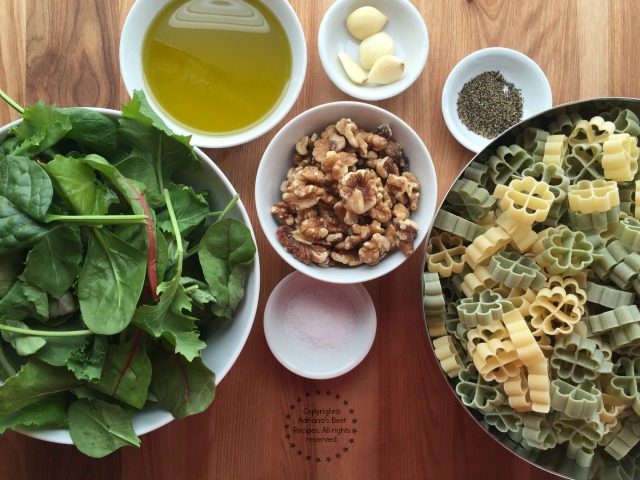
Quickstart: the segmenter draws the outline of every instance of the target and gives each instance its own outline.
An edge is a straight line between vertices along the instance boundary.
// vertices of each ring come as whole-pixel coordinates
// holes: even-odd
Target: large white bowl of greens
[[[189,145],[189,138],[172,134],[153,112],[138,91],[122,111],[77,108],[59,109],[41,102],[22,110],[22,120],[0,128],[0,433],[11,427],[36,438],[59,443],[74,443],[82,453],[101,458],[122,446],[139,446],[140,436],[173,420],[204,411],[213,401],[216,384],[225,376],[241,352],[253,323],[259,295],[259,264],[249,217],[230,182],[204,153]]]

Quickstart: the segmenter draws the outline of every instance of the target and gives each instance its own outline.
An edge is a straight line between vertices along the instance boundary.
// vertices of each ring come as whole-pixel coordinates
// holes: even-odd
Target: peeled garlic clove
[[[392,55],[394,52],[394,42],[391,36],[385,32],[379,32],[364,39],[359,46],[359,57],[361,66],[365,69],[370,69],[379,58],[385,55]]]
[[[388,19],[384,14],[374,7],[368,6],[364,6],[357,9],[348,16],[346,22],[347,29],[353,36],[359,40],[362,40],[382,30]]]
[[[338,57],[348,77],[355,83],[359,85],[363,85],[367,82],[368,78],[366,74],[362,69],[349,55],[344,52],[339,52]]]
[[[401,78],[405,69],[405,63],[400,59],[392,55],[384,55],[378,59],[372,67],[369,73],[369,80],[374,83],[386,85],[395,82]]]

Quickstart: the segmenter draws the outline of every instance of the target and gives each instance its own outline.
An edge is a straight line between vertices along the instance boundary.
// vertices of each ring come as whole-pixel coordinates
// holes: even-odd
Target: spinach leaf
[[[204,196],[196,193],[192,188],[187,186],[174,184],[168,189],[171,199],[175,215],[180,232],[183,236],[187,235],[192,229],[205,220],[210,212],[210,208]],[[170,218],[167,210],[163,210],[158,214],[157,219],[160,228],[167,232],[172,232],[172,227]]]
[[[68,115],[72,127],[66,136],[89,150],[108,156],[113,155],[117,149],[117,128],[115,122],[103,114],[94,110],[83,108],[61,108],[60,111]]]
[[[175,418],[180,419],[206,410],[213,400],[215,395],[215,374],[205,366],[200,357],[195,358],[190,362],[186,361],[181,355],[169,354],[161,349],[156,349],[152,354],[153,374],[151,384],[151,388],[161,404],[170,411]]]
[[[80,399],[70,404],[68,412],[69,432],[73,442],[81,452],[91,457],[100,458],[105,456],[124,446],[132,446],[139,447],[140,441],[133,428],[130,414],[120,406],[94,399]]]
[[[142,306],[137,309],[133,318],[132,323],[141,328],[156,338],[164,338],[175,348],[175,352],[184,355],[189,361],[193,360],[206,345],[200,338],[195,324],[196,318],[182,313],[184,309],[189,311],[191,307],[190,299],[184,288],[179,282],[180,275],[178,273],[172,280],[161,283],[158,288],[160,295],[160,302],[154,306],[146,305]]]
[[[14,136],[9,136],[0,143],[0,161],[8,155],[10,155],[13,150],[21,143],[20,139]]]
[[[62,226],[45,234],[28,254],[25,265],[24,277],[28,282],[57,299],[62,297],[74,283],[80,271],[83,249],[80,237],[79,228],[70,226]]]
[[[29,318],[36,318],[40,320],[46,320],[46,316],[41,315],[43,307],[42,302],[42,298],[36,294],[37,290],[28,286],[21,278],[13,284],[7,295],[0,299],[0,322],[5,323],[9,321],[20,321]]]
[[[77,295],[83,319],[88,328],[95,333],[109,335],[118,333],[129,325],[134,312],[144,284],[146,265],[146,253],[125,243],[107,229],[94,229],[88,241],[86,259],[78,278]]]
[[[69,355],[66,361],[67,368],[80,380],[93,381],[98,381],[102,374],[108,347],[108,337],[101,335],[97,335],[86,339],[84,346]]]
[[[17,136],[22,142],[13,149],[12,154],[18,156],[27,156],[31,158],[39,154],[52,147],[62,139],[71,130],[72,125],[67,114],[63,113],[53,105],[47,106],[42,100],[31,106],[27,106],[22,114],[23,120],[17,125],[12,128],[11,132]]]
[[[20,426],[37,427],[45,426],[54,427],[63,427],[67,426],[67,395],[64,393],[59,393],[27,406],[18,411],[8,415],[0,415],[0,435],[8,429]]]
[[[1,335],[4,340],[10,344],[20,356],[27,356],[35,353],[46,344],[46,340],[41,337],[33,335],[28,335],[2,330]],[[13,320],[4,320],[3,325],[20,328],[28,329],[28,326],[24,322]]]
[[[6,254],[30,245],[47,232],[48,227],[37,221],[43,219],[52,201],[53,191],[50,179],[40,165],[24,157],[14,156],[7,156],[0,163],[0,254]]]
[[[161,121],[149,107],[145,97],[137,92],[127,106],[123,106],[123,116],[119,122],[119,138],[131,146],[132,156],[128,157],[128,161],[118,163],[117,167],[125,177],[144,182],[154,193],[162,193],[165,187],[169,187],[171,176],[178,170],[193,170],[199,167],[199,162],[188,142],[190,138],[173,134]],[[148,177],[151,170],[155,173],[153,181]]]
[[[229,218],[216,222],[210,226],[201,241],[198,252],[200,262],[205,279],[216,299],[216,304],[212,307],[215,315],[231,318],[234,312],[244,295],[244,282],[247,268],[253,260],[256,250],[249,228],[245,224],[235,219]]]
[[[138,409],[143,407],[147,397],[148,388],[151,381],[151,363],[146,353],[145,341],[142,337],[142,331],[138,330],[135,336],[127,342],[121,345],[109,345],[101,377],[98,383],[88,384],[94,389],[111,396]]]
[[[81,159],[57,155],[53,160],[43,166],[55,184],[56,188],[69,204],[76,215],[102,215],[106,214],[113,197],[109,195],[106,188],[98,182],[95,172],[90,166],[85,164]]]
[[[0,299],[7,295],[7,294],[15,282],[18,275],[22,269],[24,260],[23,255],[13,254],[7,254],[5,255],[0,255]]]
[[[7,379],[4,384],[0,385],[0,415],[10,415],[28,406],[54,394],[79,386],[83,383],[76,379],[66,368],[51,366],[35,358],[31,357],[14,376]]]

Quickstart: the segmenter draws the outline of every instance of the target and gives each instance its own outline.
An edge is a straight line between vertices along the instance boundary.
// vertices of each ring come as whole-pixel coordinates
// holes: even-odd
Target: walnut
[[[326,180],[330,181],[333,180],[341,180],[348,172],[350,167],[354,165],[359,160],[354,153],[329,151],[321,162],[322,168],[326,175]]]
[[[341,198],[345,201],[345,208],[348,210],[357,214],[363,214],[373,207],[376,203],[376,196],[377,190],[373,176],[366,170],[361,169],[347,174],[343,177],[340,183],[339,193]]]
[[[357,253],[353,253],[333,251],[331,254],[331,258],[338,263],[350,266],[355,266],[359,265],[363,263],[360,257]]]
[[[417,236],[418,226],[410,217],[411,210],[417,208],[420,186],[416,176],[407,171],[408,163],[400,144],[393,140],[390,125],[381,125],[373,131],[362,130],[348,118],[343,118],[334,124],[328,125],[320,135],[302,136],[296,144],[293,163],[281,185],[282,200],[271,207],[271,212],[283,225],[277,229],[276,235],[285,250],[304,263],[327,267],[337,264],[348,266],[364,264],[375,265],[391,251],[398,248],[406,255],[413,253],[413,244]]]
[[[289,170],[288,179],[280,188],[285,190],[282,197],[284,201],[288,203],[290,207],[299,210],[309,208],[317,204],[320,199],[324,196],[325,192],[324,188],[319,185],[323,185],[325,181],[325,175],[316,167],[305,166],[296,168],[293,173]]]
[[[322,264],[326,262],[329,257],[329,252],[327,248],[323,246],[315,244],[302,242],[295,234],[292,228],[286,225],[278,227],[276,231],[276,235],[279,241],[287,252],[290,253],[297,259],[308,265],[312,262],[318,264]]]
[[[271,213],[281,220],[285,224],[290,226],[294,225],[294,215],[295,213],[286,202],[281,201],[273,205],[271,209]]]
[[[300,233],[305,237],[317,242],[325,242],[329,234],[333,234],[340,233],[339,238],[342,238],[342,228],[339,223],[335,218],[321,217],[314,217],[312,218],[308,218],[302,221],[299,228]],[[335,241],[337,237],[332,236],[332,240]]]
[[[418,204],[420,185],[415,175],[409,172],[405,172],[400,176],[390,174],[386,182],[386,186],[390,194],[398,201],[408,206],[410,210],[414,210],[417,208]]]
[[[339,221],[346,225],[352,225],[357,224],[359,219],[359,215],[347,209],[344,201],[340,200],[334,204],[333,208],[337,218]]]
[[[386,156],[385,157],[368,160],[366,163],[367,167],[374,169],[380,178],[387,179],[390,174],[399,175],[399,170],[397,166],[390,157]]]
[[[384,258],[391,249],[391,244],[385,236],[379,233],[375,233],[369,241],[365,242],[358,251],[359,258],[365,263],[369,265],[374,265]]]
[[[373,150],[377,152],[383,151],[387,147],[388,143],[388,139],[384,137],[371,132],[364,135],[364,139],[368,146]]]
[[[343,118],[335,124],[338,132],[345,137],[351,147],[355,148],[361,156],[366,156],[368,150],[368,146],[364,138],[364,131],[358,129],[357,125],[351,120],[347,118]]]
[[[379,222],[374,221],[369,225],[362,225],[356,224],[352,226],[351,230],[352,234],[345,238],[343,242],[336,244],[336,249],[344,251],[352,250],[372,237],[375,233],[383,233],[384,231]]]
[[[395,245],[401,250],[404,255],[408,256],[412,254],[414,250],[414,241],[417,236],[418,226],[416,222],[407,218],[406,220],[398,220],[394,221],[394,225],[396,232],[396,238]]]

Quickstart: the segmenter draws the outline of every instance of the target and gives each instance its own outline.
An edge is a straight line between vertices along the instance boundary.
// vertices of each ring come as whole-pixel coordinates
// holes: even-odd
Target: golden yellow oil
[[[214,135],[242,131],[256,124],[277,106],[290,80],[292,68],[291,50],[284,28],[271,11],[259,0],[181,0],[171,2],[154,18],[143,43],[142,64],[147,89],[163,111],[177,123],[203,134]]]

